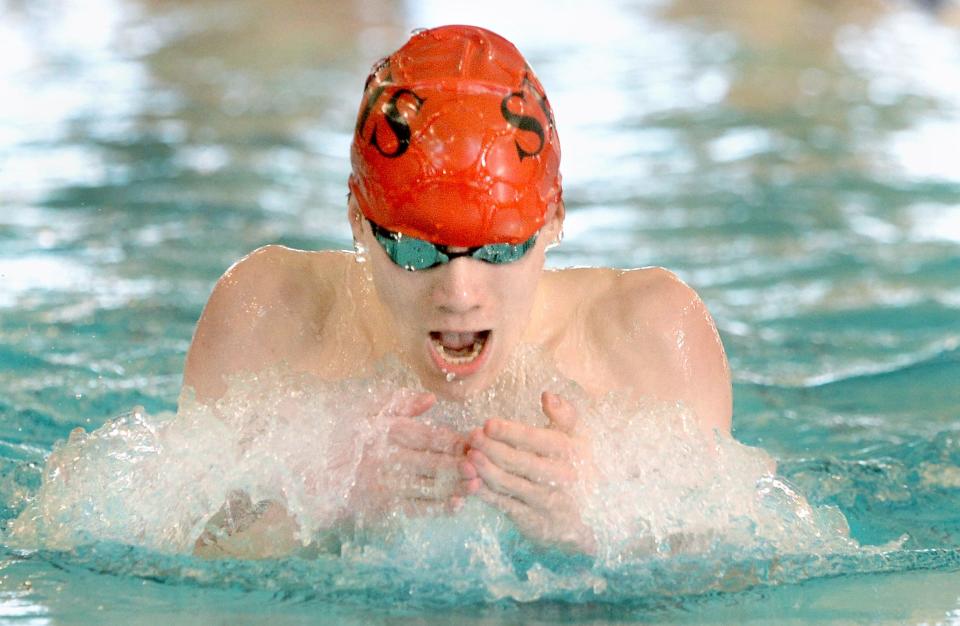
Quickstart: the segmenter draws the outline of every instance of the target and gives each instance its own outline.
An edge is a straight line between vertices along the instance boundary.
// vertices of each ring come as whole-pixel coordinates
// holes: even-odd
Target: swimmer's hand
[[[466,441],[462,435],[450,429],[428,425],[414,419],[431,408],[437,400],[431,393],[402,393],[396,395],[375,420],[387,430],[384,443],[366,449],[357,471],[356,483],[350,495],[349,508],[358,521],[375,521],[397,510],[410,517],[451,512],[460,506],[469,487],[460,478],[459,467],[465,458]]]
[[[491,419],[469,436],[466,460],[460,467],[463,479],[479,498],[507,514],[525,536],[538,543],[557,547],[570,552],[594,553],[596,549],[594,536],[590,528],[583,523],[573,491],[577,482],[594,480],[595,471],[589,441],[573,432],[578,418],[575,407],[557,394],[545,392],[541,396],[542,409],[551,422],[547,428],[538,428],[502,419]]]
[[[231,558],[248,559],[263,559],[284,557],[295,553],[303,547],[296,538],[299,528],[295,520],[280,503],[269,501],[264,501],[254,504],[246,492],[232,492],[221,509],[208,521],[204,530],[194,544],[194,556],[211,559]]]

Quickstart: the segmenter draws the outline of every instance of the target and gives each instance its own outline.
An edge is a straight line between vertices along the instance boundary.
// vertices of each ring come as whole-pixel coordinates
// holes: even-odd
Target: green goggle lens
[[[505,264],[520,260],[536,242],[537,232],[526,241],[519,244],[497,243],[469,248],[463,252],[450,252],[448,246],[440,245],[389,230],[368,220],[375,237],[390,259],[397,265],[408,271],[422,270],[448,263],[455,258],[466,256],[492,264]]]

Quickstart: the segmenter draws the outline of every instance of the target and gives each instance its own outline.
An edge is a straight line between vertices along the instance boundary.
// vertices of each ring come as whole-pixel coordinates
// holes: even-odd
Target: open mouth
[[[444,332],[434,331],[429,334],[434,347],[443,360],[453,364],[467,364],[476,359],[482,351],[490,334],[489,330],[475,332]]]
[[[436,363],[445,372],[460,375],[467,375],[479,367],[491,334],[490,329],[481,331],[456,332],[446,331],[434,331],[429,333],[433,356]]]

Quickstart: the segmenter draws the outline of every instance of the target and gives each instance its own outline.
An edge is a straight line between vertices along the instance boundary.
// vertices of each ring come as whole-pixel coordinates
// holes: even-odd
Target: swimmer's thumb
[[[559,395],[551,392],[544,391],[541,395],[541,404],[543,412],[547,416],[551,423],[551,427],[568,434],[572,432],[576,424],[577,418],[577,413],[575,407],[565,399]]]

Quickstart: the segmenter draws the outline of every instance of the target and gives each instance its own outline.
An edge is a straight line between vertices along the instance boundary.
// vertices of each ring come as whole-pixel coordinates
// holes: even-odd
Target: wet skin
[[[394,264],[374,238],[367,222],[351,211],[351,224],[354,236],[366,249],[377,298],[382,304],[401,358],[418,376],[425,387],[443,397],[462,399],[471,393],[489,386],[503,368],[513,349],[522,339],[531,315],[544,262],[544,249],[547,243],[556,239],[560,230],[562,215],[556,215],[542,227],[536,246],[520,259],[512,263],[496,265],[465,257],[456,258],[447,264],[420,271],[408,271]],[[447,376],[457,368],[443,366],[431,339],[431,333],[464,333],[471,331],[490,331],[478,360],[483,366],[465,376],[457,372],[454,377]],[[466,248],[450,248],[451,252],[460,252]]]
[[[397,353],[429,392],[413,395],[400,389],[388,408],[390,450],[363,457],[348,510],[355,520],[370,522],[399,509],[408,514],[433,514],[458,508],[466,498],[477,497],[502,510],[531,541],[589,554],[594,549],[592,535],[581,521],[571,489],[576,482],[594,480],[588,434],[577,428],[576,409],[564,399],[545,392],[540,400],[548,425],[542,428],[527,426],[504,416],[490,416],[483,427],[467,434],[425,425],[417,420],[439,397],[457,400],[490,386],[520,342],[541,346],[561,372],[596,397],[608,392],[682,403],[694,412],[704,430],[729,433],[731,413],[730,378],[723,349],[710,316],[694,292],[666,270],[655,268],[626,271],[596,268],[543,271],[545,247],[560,235],[563,208],[550,215],[535,245],[521,260],[501,266],[463,257],[429,270],[409,272],[392,263],[373,237],[367,224],[352,205],[347,212],[355,237],[366,250],[363,264],[351,253],[297,251],[275,246],[260,249],[235,264],[219,281],[198,324],[187,359],[183,383],[203,401],[215,401],[226,389],[224,377],[239,371],[257,371],[281,362],[328,380],[365,376],[385,356]],[[452,380],[436,347],[437,334],[490,331],[479,357]],[[197,553],[220,557],[228,549],[198,545]],[[274,554],[277,549],[264,546],[263,554]]]

